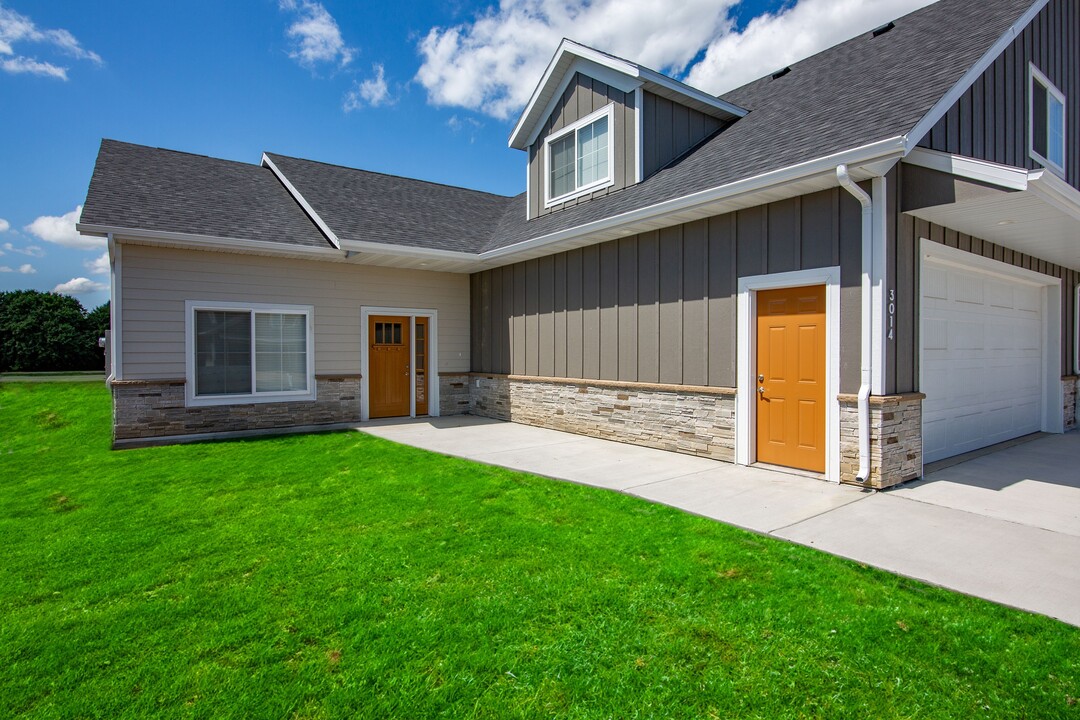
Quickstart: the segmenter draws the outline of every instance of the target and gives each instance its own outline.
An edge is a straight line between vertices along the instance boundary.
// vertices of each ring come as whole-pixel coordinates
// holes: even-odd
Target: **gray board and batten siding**
[[[861,208],[847,192],[836,188],[472,274],[471,278],[472,370],[500,374],[724,387],[736,386],[736,305],[738,277],[840,265],[841,269],[841,392],[856,393],[859,383]]]
[[[1051,0],[934,126],[919,144],[923,147],[1012,166],[1036,169],[1042,166],[1029,155],[1029,63],[1033,64],[1065,95],[1067,136],[1065,146],[1066,181],[1080,190],[1080,3],[1075,0]]]
[[[636,177],[636,140],[634,92],[625,93],[604,83],[576,72],[533,143],[528,150],[529,218],[538,217],[560,208],[569,207],[613,192],[633,184]],[[545,209],[547,177],[545,141],[548,136],[612,103],[615,105],[613,134],[616,142],[613,162],[614,184]]]
[[[724,123],[718,119],[681,104],[646,91],[643,94],[643,179],[648,177],[688,151],[723,127]]]

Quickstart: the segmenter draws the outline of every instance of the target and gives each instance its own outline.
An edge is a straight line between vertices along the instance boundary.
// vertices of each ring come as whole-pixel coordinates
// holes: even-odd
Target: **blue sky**
[[[73,228],[75,212],[84,200],[99,142],[102,137],[255,163],[263,150],[508,194],[524,190],[524,155],[505,146],[514,120],[563,35],[671,73],[711,92],[722,92],[926,3],[930,0],[683,0],[678,5],[645,0],[503,0],[502,4],[475,2],[360,3],[330,0],[193,0],[183,3],[47,0],[0,0],[0,290],[27,288],[71,292],[89,308],[108,300],[108,278],[100,242],[78,237]]]

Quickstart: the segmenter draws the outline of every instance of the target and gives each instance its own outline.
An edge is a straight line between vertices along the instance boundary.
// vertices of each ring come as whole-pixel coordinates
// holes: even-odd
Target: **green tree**
[[[96,343],[97,339],[104,337],[106,332],[110,329],[110,304],[108,301],[90,311],[87,316],[91,332]]]
[[[102,351],[98,348],[96,330],[81,303],[73,297],[31,290],[18,290],[0,293],[0,371],[31,372],[100,369],[102,365]]]

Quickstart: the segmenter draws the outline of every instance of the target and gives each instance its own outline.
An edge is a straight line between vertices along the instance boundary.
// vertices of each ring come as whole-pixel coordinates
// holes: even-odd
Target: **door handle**
[[[758,391],[759,394],[763,396],[765,392],[765,388],[763,386],[759,386]]]

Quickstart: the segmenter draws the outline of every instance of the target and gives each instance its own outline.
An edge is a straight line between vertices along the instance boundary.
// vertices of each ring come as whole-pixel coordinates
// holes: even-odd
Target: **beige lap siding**
[[[341,262],[327,262],[124,244],[122,251],[122,353],[124,380],[185,378],[185,300],[308,305],[314,306],[315,348],[315,371],[317,375],[355,374],[361,372],[361,306],[437,309],[439,371],[469,371],[469,275],[374,267]]]

